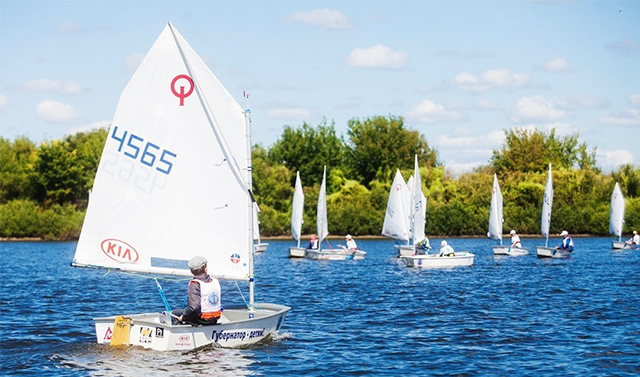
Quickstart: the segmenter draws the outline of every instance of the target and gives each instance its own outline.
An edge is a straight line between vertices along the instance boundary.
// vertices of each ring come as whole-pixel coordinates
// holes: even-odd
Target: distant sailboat
[[[489,225],[489,230],[488,235],[490,239],[500,240],[500,245],[493,245],[492,248],[494,255],[507,255],[516,256],[525,255],[529,253],[528,248],[514,247],[503,245],[503,225],[504,220],[503,215],[503,198],[496,174],[494,174],[490,212]]]
[[[307,249],[307,257],[312,259],[323,260],[359,260],[364,259],[367,253],[361,250],[356,250],[352,251],[343,249],[334,249],[330,247],[329,249],[322,249],[322,243],[328,235],[328,225],[326,199],[326,165],[324,168],[323,177],[320,189],[317,207],[317,222],[318,244],[318,249]]]
[[[469,266],[473,264],[474,254],[464,251],[454,252],[454,255],[440,256],[437,254],[415,255],[409,255],[401,257],[406,266],[411,267],[433,268],[442,267]],[[412,193],[412,211],[411,234],[414,246],[424,239],[425,231],[425,208],[426,204],[424,198],[421,188],[422,184],[419,169],[418,160],[416,154],[414,168],[414,177]]]
[[[536,248],[537,256],[541,258],[559,258],[571,255],[568,252],[548,246],[549,231],[551,218],[553,199],[553,188],[551,164],[549,164],[548,175],[545,187],[541,218],[541,232],[545,237],[545,246],[537,246]]]
[[[218,278],[248,282],[250,299],[244,307],[225,306],[218,324],[210,326],[173,325],[170,306],[163,294],[166,311],[95,318],[96,341],[103,344],[139,346],[156,350],[190,350],[210,344],[222,347],[244,347],[268,339],[280,329],[289,307],[276,304],[254,302],[253,196],[252,190],[249,111],[244,111],[170,22],[163,30],[122,93],[103,150],[72,266],[141,274],[192,277],[187,263],[193,256],[204,256],[208,261],[208,273]],[[106,310],[111,304],[105,300],[99,306]],[[87,296],[93,298],[91,289],[100,287],[88,287]]]
[[[303,219],[304,199],[304,195],[299,172],[297,173],[292,204],[291,223],[292,238],[297,241],[297,246],[289,248],[289,257],[296,258],[301,258],[305,257],[306,249],[301,247],[300,246]]]
[[[415,248],[410,238],[410,217],[406,210],[410,208],[410,192],[399,170],[398,169],[395,176],[390,191],[383,226],[382,235],[386,237],[392,238],[405,243],[400,245],[395,245],[398,255],[413,255]]]
[[[254,248],[255,252],[265,252],[269,244],[261,242],[259,222],[258,216],[259,214],[259,210],[257,204],[254,204],[254,213],[253,218],[254,226],[253,224],[254,239],[255,243],[254,244]]]
[[[625,249],[625,242],[621,240],[623,229],[625,209],[625,201],[618,183],[616,182],[611,198],[610,213],[610,218],[609,233],[618,236],[618,240],[612,242],[612,249]]]

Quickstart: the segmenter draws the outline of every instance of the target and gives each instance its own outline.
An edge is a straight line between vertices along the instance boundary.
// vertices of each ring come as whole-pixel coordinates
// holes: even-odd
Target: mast
[[[254,270],[254,256],[255,250],[253,242],[253,227],[257,219],[253,219],[253,216],[257,216],[257,211],[252,210],[255,205],[257,209],[257,204],[251,194],[251,200],[248,201],[248,207],[247,209],[250,213],[250,218],[253,220],[249,222],[250,226],[247,233],[247,241],[250,252],[249,253],[249,311],[254,311],[254,295],[255,291]],[[251,147],[251,113],[248,108],[245,112],[245,129],[247,153],[246,170],[246,181],[250,189],[252,188],[252,170]]]

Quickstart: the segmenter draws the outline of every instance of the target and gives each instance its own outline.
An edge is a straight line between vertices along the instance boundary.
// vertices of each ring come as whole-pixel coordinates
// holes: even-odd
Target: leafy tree
[[[640,166],[636,168],[629,164],[625,164],[620,167],[617,172],[613,172],[612,175],[614,181],[619,183],[621,187],[622,192],[624,197],[640,197]]]
[[[563,137],[556,136],[554,128],[546,134],[536,129],[532,130],[518,128],[505,131],[506,140],[500,151],[494,151],[491,160],[491,166],[499,175],[514,171],[526,172],[530,171],[539,172],[546,170],[550,162],[554,168],[565,168],[570,169],[576,166],[586,169],[595,169],[595,148],[589,151],[584,143],[578,145],[578,133]]]
[[[28,199],[33,197],[35,192],[34,175],[35,166],[37,159],[37,149],[34,143],[25,137],[20,137],[11,142],[4,138],[0,138],[0,202],[6,202],[13,199],[20,198]]]
[[[325,121],[316,128],[314,128],[305,122],[301,127],[297,128],[286,126],[282,135],[270,149],[268,155],[271,162],[284,165],[294,174],[290,177],[290,185],[293,186],[295,178],[295,172],[299,170],[307,186],[322,181],[323,167],[338,167],[342,165],[344,147],[342,141],[338,138],[333,124],[327,125]]]
[[[78,168],[78,189],[81,191],[77,193],[78,199],[82,199],[84,204],[88,199],[88,193],[93,186],[94,179],[107,136],[108,130],[104,128],[100,128],[89,132],[80,132],[67,137],[65,140],[70,150],[76,151],[75,162]]]
[[[62,204],[66,202],[76,202],[82,194],[81,173],[81,169],[77,163],[77,151],[70,149],[68,142],[62,141],[51,141],[46,143],[42,143],[38,151],[38,160],[36,166],[38,189],[38,193],[37,197],[40,202],[47,204]]]
[[[375,116],[364,120],[352,119],[348,121],[348,134],[349,138],[346,149],[346,164],[362,184],[369,186],[372,181],[377,178],[384,181],[391,180],[396,169],[404,167],[412,167],[414,163],[414,156],[417,154],[421,166],[435,167],[439,165],[436,151],[430,148],[424,136],[417,131],[405,129],[403,117],[390,117]]]

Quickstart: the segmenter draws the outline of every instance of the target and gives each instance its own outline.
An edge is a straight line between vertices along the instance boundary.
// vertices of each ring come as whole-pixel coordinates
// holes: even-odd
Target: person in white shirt
[[[511,233],[511,243],[512,241],[511,247],[514,248],[522,248],[522,245],[520,239],[515,230],[511,230],[510,235]]]
[[[453,248],[449,245],[448,245],[447,241],[443,240],[441,243],[440,253],[439,256],[441,257],[445,256],[449,256],[451,254],[455,254],[455,252]]]
[[[346,249],[351,250],[349,251],[354,251],[358,249],[357,245],[355,241],[350,234],[347,234],[345,238],[346,244]]]
[[[637,231],[634,231],[633,234],[634,234],[633,237],[626,241],[624,242],[627,244],[631,245],[635,245],[636,247],[640,246],[640,236]]]

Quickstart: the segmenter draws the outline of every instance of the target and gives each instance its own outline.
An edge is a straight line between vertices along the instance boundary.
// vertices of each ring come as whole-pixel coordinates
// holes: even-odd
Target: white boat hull
[[[410,267],[431,268],[443,268],[463,266],[469,266],[473,265],[474,258],[474,254],[467,252],[455,252],[453,256],[441,256],[434,254],[426,255],[404,256],[402,259],[406,266]]]
[[[117,345],[137,346],[162,351],[190,350],[211,344],[226,348],[235,348],[248,346],[269,338],[279,331],[286,315],[290,308],[286,306],[265,303],[256,305],[257,309],[252,312],[245,308],[239,308],[225,309],[218,324],[206,326],[194,326],[186,324],[173,325],[169,317],[163,313],[151,313],[124,315],[125,319],[130,319],[128,333],[128,340]],[[101,344],[110,344],[114,330],[114,324],[116,317],[94,318],[95,323],[97,342]],[[127,331],[125,327],[122,331]]]
[[[313,250],[309,249],[311,250],[307,250],[307,257],[311,259],[318,260],[361,260],[365,259],[366,252],[360,250],[354,251],[345,250],[341,249],[331,249]]]
[[[305,248],[297,247],[290,247],[289,250],[289,257],[292,258],[304,258],[306,255],[306,250]]]
[[[536,248],[537,258],[566,258],[570,256],[571,252],[565,250],[542,246],[537,246]]]
[[[612,249],[624,249],[625,247],[625,242],[623,241],[613,241],[612,244]]]
[[[394,245],[394,250],[396,251],[396,255],[399,257],[407,256],[411,256],[415,254],[415,247],[412,245]]]
[[[492,247],[494,255],[502,255],[517,256],[528,255],[529,253],[529,249],[527,248],[515,248],[517,247],[512,248],[507,246],[496,245]]]
[[[267,248],[269,244],[267,243],[256,243],[255,245],[254,243],[254,248],[255,252],[262,252],[266,251]]]

